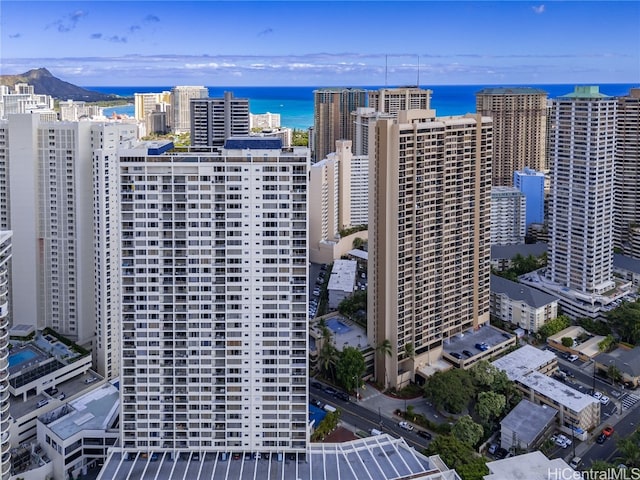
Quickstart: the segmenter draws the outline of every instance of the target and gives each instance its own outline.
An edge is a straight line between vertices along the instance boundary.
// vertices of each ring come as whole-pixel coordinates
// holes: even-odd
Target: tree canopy
[[[474,421],[468,414],[459,419],[452,428],[451,433],[454,436],[463,443],[473,447],[480,441],[484,434],[484,430],[482,426]]]
[[[438,409],[443,409],[451,413],[460,413],[468,406],[475,393],[472,377],[470,372],[460,369],[453,369],[445,372],[437,372],[427,379],[425,386],[425,395],[433,404]]]
[[[636,302],[623,302],[619,307],[606,313],[607,320],[623,341],[633,344],[638,344],[640,341],[640,303]]]
[[[569,317],[561,315],[556,318],[548,321],[538,329],[537,335],[541,340],[546,341],[547,338],[554,335],[559,332],[570,326],[571,323]]]
[[[346,346],[340,354],[336,366],[336,375],[337,379],[346,391],[350,392],[361,386],[362,382],[362,377],[366,371],[365,359],[361,351],[357,347]]]
[[[478,395],[478,399],[476,405],[476,410],[479,416],[483,421],[488,423],[489,421],[499,417],[506,407],[506,399],[504,395],[491,391],[486,392],[482,392]]]
[[[439,455],[448,467],[456,470],[463,480],[483,480],[484,475],[488,475],[489,471],[483,458],[476,455],[473,449],[451,434],[449,435],[440,435],[433,440],[425,451],[426,455]]]

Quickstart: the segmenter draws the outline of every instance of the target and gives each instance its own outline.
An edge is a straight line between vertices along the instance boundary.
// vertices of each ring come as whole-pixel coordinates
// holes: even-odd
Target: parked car
[[[331,387],[326,387],[324,390],[327,394],[335,396],[337,394],[337,390]]]
[[[485,343],[484,342],[482,343],[477,343],[475,344],[475,348],[479,350],[484,351],[488,350],[489,346]]]
[[[602,398],[602,393],[598,391],[594,391],[592,395],[595,399],[600,400],[601,396]]]
[[[462,355],[461,354],[456,352],[452,352],[450,355],[457,359],[462,359]]]
[[[602,430],[602,434],[606,436],[606,437],[610,437],[614,432],[614,428],[611,426],[607,426]]]
[[[312,381],[311,384],[311,386],[312,388],[321,389],[323,388],[321,383],[320,383],[316,381]]]
[[[417,435],[428,440],[430,440],[432,439],[432,435],[428,432],[423,430],[419,430],[418,432],[417,430]]]
[[[562,441],[566,446],[568,446],[572,445],[572,440],[563,434],[559,434],[561,435],[558,435],[558,439]]]
[[[507,456],[509,452],[505,449],[503,448],[499,448],[496,450],[495,457],[497,459],[503,459]]]
[[[573,362],[577,360],[578,360],[579,357],[577,355],[573,354],[566,359],[570,362]]]
[[[412,425],[405,421],[401,421],[398,425],[402,428],[408,431],[413,431],[414,429],[414,427]]]
[[[349,395],[345,392],[340,391],[335,394],[335,396],[339,399],[345,401],[349,401],[350,399]]]
[[[602,444],[606,441],[607,437],[604,433],[602,433],[597,437],[596,441],[598,444]]]
[[[495,455],[496,451],[498,448],[497,444],[491,444],[488,449],[488,453],[493,455],[494,453]]]
[[[463,350],[463,354],[468,357],[472,357],[473,355],[473,353],[468,350]]]
[[[578,468],[581,463],[582,460],[581,457],[577,456],[575,456],[571,461],[569,465],[570,465],[571,468],[576,469]]]
[[[608,396],[603,395],[599,400],[602,405],[606,405],[608,404],[610,400]]]

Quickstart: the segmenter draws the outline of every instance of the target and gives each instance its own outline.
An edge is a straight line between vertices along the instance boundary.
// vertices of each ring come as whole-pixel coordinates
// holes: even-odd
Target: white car
[[[610,400],[608,396],[603,395],[599,400],[602,405],[606,405],[608,404]]]
[[[564,435],[565,434],[560,434],[558,437],[558,439],[562,441],[566,446],[570,446],[572,444],[572,440]]]
[[[595,399],[600,400],[602,396],[602,393],[598,391],[595,391],[592,395]]]
[[[573,362],[577,360],[578,360],[579,357],[577,355],[573,354],[574,355],[570,355],[567,359],[569,362]]]
[[[402,428],[408,431],[411,431],[415,428],[407,422],[405,421],[400,421],[398,425]]]
[[[555,443],[556,445],[561,447],[563,448],[567,448],[568,446],[566,442],[562,440],[559,436],[557,439],[556,437]]]

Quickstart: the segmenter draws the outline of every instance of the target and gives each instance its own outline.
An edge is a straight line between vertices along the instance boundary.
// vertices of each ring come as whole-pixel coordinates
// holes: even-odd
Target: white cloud
[[[541,14],[545,12],[545,6],[546,5],[542,4],[537,6],[532,6],[532,10],[537,14]]]

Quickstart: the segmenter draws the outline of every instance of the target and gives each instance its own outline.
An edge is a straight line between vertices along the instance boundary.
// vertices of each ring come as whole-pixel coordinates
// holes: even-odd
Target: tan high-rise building
[[[494,140],[492,171],[492,185],[497,186],[513,186],[513,173],[526,167],[541,171],[546,169],[547,93],[543,90],[527,87],[515,87],[511,88],[486,88],[476,93],[476,113],[493,118]]]
[[[171,128],[174,133],[184,133],[190,131],[191,113],[191,99],[199,99],[208,97],[208,89],[203,86],[177,86],[172,88],[171,93],[171,117],[172,115]]]
[[[414,109],[429,110],[432,91],[427,89],[423,89],[418,87],[401,87],[399,88],[382,88],[376,91],[368,91],[368,97],[369,107],[378,112],[396,114],[400,111]]]
[[[314,91],[314,128],[313,157],[314,161],[322,160],[330,153],[335,151],[336,140],[354,140],[354,123],[350,113],[361,107],[366,106],[367,90],[348,88],[322,88]]]
[[[376,148],[370,153],[369,184],[369,261],[368,328],[369,340],[376,348],[375,376],[377,382],[389,387],[401,387],[411,380],[416,369],[439,359],[446,340],[471,329],[475,329],[489,321],[490,274],[490,207],[492,136],[491,118],[474,115],[436,118],[432,110],[399,111],[397,120],[379,120],[376,126]]]
[[[621,248],[625,254],[640,258],[640,183],[638,179],[640,175],[640,88],[633,88],[627,96],[618,98],[617,124],[615,184],[614,233],[614,246]]]

